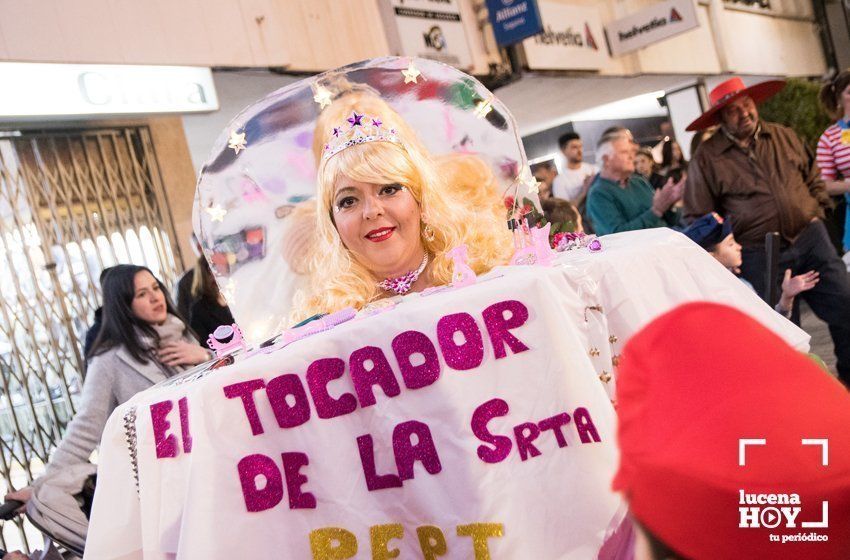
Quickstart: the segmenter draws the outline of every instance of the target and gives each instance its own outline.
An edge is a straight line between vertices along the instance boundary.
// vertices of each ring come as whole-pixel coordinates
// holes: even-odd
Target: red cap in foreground
[[[612,485],[628,499],[633,516],[660,540],[685,557],[695,559],[758,558],[812,560],[850,558],[850,396],[840,383],[755,320],[732,308],[715,304],[686,304],[658,318],[631,339],[624,350],[618,380],[619,442],[622,462]]]

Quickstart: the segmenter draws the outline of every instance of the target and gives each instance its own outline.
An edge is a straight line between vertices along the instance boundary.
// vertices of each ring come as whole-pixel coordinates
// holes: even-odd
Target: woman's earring
[[[435,233],[433,227],[429,223],[425,223],[423,230],[423,237],[425,241],[429,242],[433,242],[435,238]]]

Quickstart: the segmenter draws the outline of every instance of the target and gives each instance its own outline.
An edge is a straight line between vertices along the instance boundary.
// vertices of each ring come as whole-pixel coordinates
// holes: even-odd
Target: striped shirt
[[[850,130],[847,123],[840,121],[826,129],[818,141],[817,150],[817,163],[821,171],[823,181],[833,181],[842,179],[850,179]]]
[[[835,181],[841,179],[850,180],[850,127],[847,121],[841,120],[827,128],[820,138],[817,147],[817,163],[820,169],[823,181]],[[845,213],[845,229],[844,236],[842,241],[845,251],[850,251],[850,193],[845,193],[845,198],[849,204]]]

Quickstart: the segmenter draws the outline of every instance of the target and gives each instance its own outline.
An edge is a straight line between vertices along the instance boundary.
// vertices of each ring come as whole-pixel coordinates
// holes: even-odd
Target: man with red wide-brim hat
[[[811,151],[790,128],[759,119],[757,104],[780,91],[785,82],[772,80],[747,87],[740,78],[734,77],[720,84],[710,92],[710,108],[688,126],[687,130],[701,130],[719,124],[718,130],[692,154],[684,197],[685,221],[713,212],[732,218],[735,239],[744,247],[741,274],[764,298],[769,282],[778,289],[788,268],[795,275],[814,270],[819,273],[820,281],[816,287],[801,295],[818,317],[828,323],[834,344],[839,376],[850,387],[850,281],[846,269],[830,239],[823,221],[825,209],[833,206]],[[776,273],[768,281],[765,236],[773,231],[780,234],[780,255]],[[792,320],[799,322],[798,303],[792,313]]]
[[[785,82],[781,80],[768,80],[746,88],[740,77],[734,77],[723,82],[710,91],[710,108],[703,114],[692,122],[685,130],[690,131],[700,131],[720,123],[719,113],[728,103],[742,96],[749,96],[755,103],[759,103],[778,93],[785,86]]]

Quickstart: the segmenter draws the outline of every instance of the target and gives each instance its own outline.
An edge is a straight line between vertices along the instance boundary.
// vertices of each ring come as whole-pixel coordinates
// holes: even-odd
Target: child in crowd
[[[730,221],[724,219],[716,213],[712,212],[698,219],[682,232],[705,249],[724,266],[736,275],[740,274],[740,267],[742,263],[742,248],[735,240]],[[791,317],[795,297],[800,293],[812,289],[817,283],[819,279],[819,272],[811,271],[793,277],[791,269],[786,269],[781,286],[782,290],[780,299],[775,308],[777,312],[786,317]],[[751,288],[753,287],[745,279],[741,278]]]
[[[575,205],[566,200],[558,198],[541,199],[541,205],[546,221],[552,224],[550,232],[550,237],[560,232],[583,233],[584,231],[581,215]]]

